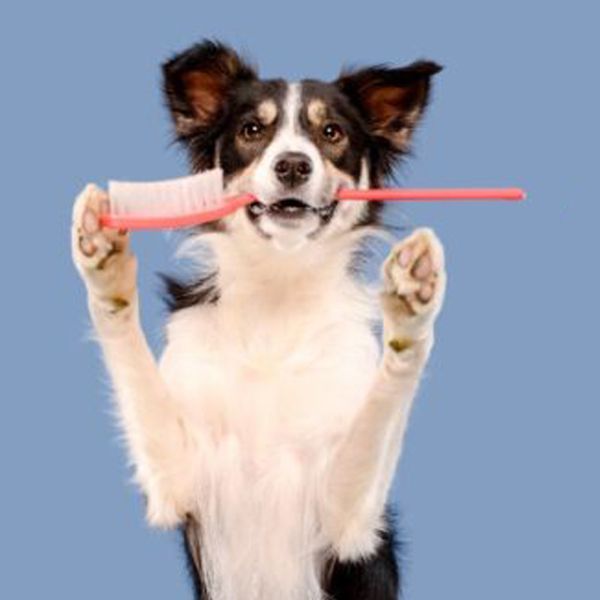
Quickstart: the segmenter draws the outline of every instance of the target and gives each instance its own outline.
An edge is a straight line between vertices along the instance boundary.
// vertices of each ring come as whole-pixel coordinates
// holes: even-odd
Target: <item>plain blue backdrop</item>
[[[407,208],[401,221],[434,227],[448,248],[449,291],[438,331],[438,343],[418,400],[394,491],[403,512],[405,536],[409,541],[407,598],[414,600],[599,599],[600,531],[598,337],[598,105],[598,14],[589,2],[444,0],[412,2],[188,2],[61,1],[5,3],[0,10],[2,227],[1,232],[2,404],[0,422],[0,598],[7,599],[191,598],[176,535],[151,531],[144,525],[142,501],[132,485],[110,411],[107,382],[95,345],[89,341],[84,292],[70,261],[68,237],[72,200],[84,183],[115,178],[150,179],[184,174],[185,158],[173,148],[159,90],[159,64],[172,53],[206,36],[221,38],[251,54],[265,76],[334,78],[342,64],[401,63],[427,56],[447,66],[436,80],[435,99],[416,142],[416,154],[399,179],[407,185],[523,185],[530,193],[526,204],[419,205]],[[156,270],[172,269],[173,244],[163,233],[136,235],[144,325],[156,348],[164,311],[156,293]]]

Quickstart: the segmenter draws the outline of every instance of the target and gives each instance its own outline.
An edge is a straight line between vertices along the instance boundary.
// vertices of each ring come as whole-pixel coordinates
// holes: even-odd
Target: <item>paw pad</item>
[[[384,289],[387,294],[395,298],[399,310],[409,317],[427,313],[441,303],[441,297],[443,293],[444,259],[442,246],[433,232],[427,229],[420,229],[395,246],[384,264],[383,271]]]

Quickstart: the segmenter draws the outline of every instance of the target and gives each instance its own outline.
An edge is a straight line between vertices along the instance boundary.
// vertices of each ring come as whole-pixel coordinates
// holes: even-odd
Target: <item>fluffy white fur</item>
[[[359,204],[341,205],[326,235],[308,240],[308,231],[293,231],[268,223],[273,239],[262,238],[241,211],[228,218],[228,233],[207,234],[201,242],[209,246],[219,273],[220,300],[217,304],[191,307],[173,314],[167,325],[167,343],[159,363],[154,360],[140,327],[135,277],[135,258],[129,253],[126,235],[99,229],[95,220],[105,193],[89,185],[75,202],[73,230],[73,258],[88,289],[89,309],[112,381],[137,480],[148,501],[147,516],[152,526],[175,527],[192,514],[202,527],[200,550],[208,587],[214,600],[321,600],[320,581],[323,558],[332,552],[344,560],[367,556],[377,548],[377,533],[415,392],[433,342],[433,322],[442,304],[445,282],[442,247],[430,230],[419,230],[393,249],[383,269],[384,350],[382,357],[370,326],[380,310],[377,296],[349,276],[347,266],[364,230],[348,231],[364,207]],[[414,277],[415,260],[424,251],[431,256],[433,297],[422,303],[417,295],[424,284]],[[274,142],[277,151],[294,147],[293,121]],[[252,175],[254,188],[269,179],[259,168]],[[324,170],[321,177],[323,186],[337,185]]]

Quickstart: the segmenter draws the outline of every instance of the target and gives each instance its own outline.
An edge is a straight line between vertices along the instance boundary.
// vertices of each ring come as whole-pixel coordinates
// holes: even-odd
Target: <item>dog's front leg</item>
[[[377,544],[377,531],[380,526],[386,500],[399,456],[413,398],[433,344],[435,319],[442,305],[445,289],[444,256],[442,246],[431,230],[420,229],[395,246],[383,266],[383,291],[381,295],[384,323],[384,352],[378,372],[365,404],[333,458],[324,503],[324,524],[335,551],[340,559],[355,559],[373,552]]]
[[[101,228],[98,215],[108,203],[107,194],[95,186],[89,184],[77,198],[73,212],[72,237],[72,254],[75,265],[86,285],[89,310],[114,388],[121,421],[135,468],[136,478],[146,495],[148,521],[159,526],[173,526],[183,518],[188,508],[191,486],[189,463],[192,441],[161,377],[140,325],[136,281],[136,259],[129,249],[128,232]]]

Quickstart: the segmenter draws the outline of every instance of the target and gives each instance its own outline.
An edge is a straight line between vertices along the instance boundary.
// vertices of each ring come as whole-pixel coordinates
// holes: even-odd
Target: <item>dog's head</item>
[[[176,56],[163,66],[165,92],[178,139],[188,147],[193,170],[198,171],[219,166],[224,170],[227,193],[250,192],[259,199],[244,211],[244,225],[280,247],[297,247],[306,241],[375,222],[379,206],[373,203],[353,202],[341,206],[335,200],[336,189],[377,186],[390,174],[396,160],[408,151],[412,133],[428,103],[431,76],[442,68],[433,62],[420,61],[401,68],[378,66],[344,73],[333,83],[305,80],[292,84],[280,79],[261,80],[254,69],[229,48],[219,43],[206,41]]]

